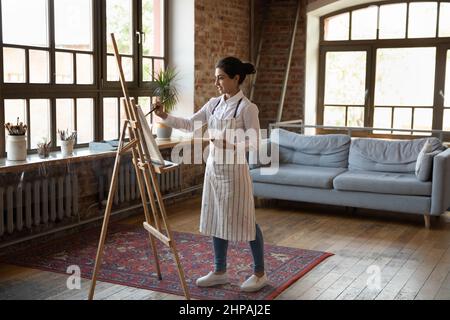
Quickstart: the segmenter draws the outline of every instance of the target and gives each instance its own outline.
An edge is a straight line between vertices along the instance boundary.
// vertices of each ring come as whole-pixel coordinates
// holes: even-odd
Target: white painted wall
[[[177,116],[188,117],[194,113],[194,87],[195,81],[194,77],[195,55],[194,47],[195,35],[195,0],[168,0],[169,10],[168,41],[169,50],[168,55],[169,66],[178,69],[178,80],[176,84],[180,96],[180,100],[175,109],[172,113]],[[173,130],[173,136],[186,136],[181,131]]]

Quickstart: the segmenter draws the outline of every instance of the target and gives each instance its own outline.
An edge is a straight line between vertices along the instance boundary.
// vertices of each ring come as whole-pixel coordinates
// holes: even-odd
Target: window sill
[[[41,158],[36,154],[28,155],[26,161],[9,161],[5,158],[0,158],[0,173],[7,173],[21,171],[25,169],[32,169],[44,165],[55,165],[80,162],[87,160],[94,160],[102,158],[112,157],[116,155],[116,151],[93,151],[88,148],[81,148],[77,149],[74,149],[73,156],[67,157],[63,157],[61,151],[51,152],[48,158]],[[180,143],[185,144],[190,143],[194,140],[191,138],[172,138],[172,139],[163,141],[156,139],[157,144],[160,150],[171,148]]]

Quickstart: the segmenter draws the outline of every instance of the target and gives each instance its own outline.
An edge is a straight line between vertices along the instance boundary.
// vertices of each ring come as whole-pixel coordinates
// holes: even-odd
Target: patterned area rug
[[[195,279],[206,274],[212,269],[213,263],[212,239],[209,237],[187,233],[173,232],[192,298],[201,299],[252,300],[262,300],[273,299],[290,285],[332,254],[323,252],[269,245],[265,244],[265,256],[266,270],[270,284],[255,294],[241,292],[239,286],[252,272],[252,256],[248,243],[230,243],[228,250],[228,270],[231,283],[210,288],[200,288],[195,285]],[[123,285],[179,295],[183,297],[183,293],[171,251],[157,240],[162,277],[162,281],[158,280],[147,232],[139,225],[114,224],[109,227],[102,267],[97,280]],[[100,232],[100,229],[91,229],[72,236],[57,240],[45,245],[40,245],[0,257],[2,262],[44,270],[65,273],[69,266],[78,265],[81,269],[81,277],[91,279]]]

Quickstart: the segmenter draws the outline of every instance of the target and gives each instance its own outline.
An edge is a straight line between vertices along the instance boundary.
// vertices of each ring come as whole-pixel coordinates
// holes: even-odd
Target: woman
[[[254,274],[241,285],[241,290],[248,292],[257,291],[266,285],[268,280],[264,270],[263,236],[260,228],[255,222],[255,213],[252,181],[250,177],[248,164],[244,162],[230,161],[224,163],[218,159],[218,155],[227,152],[237,153],[238,146],[253,150],[257,149],[260,129],[257,106],[249,101],[244,95],[240,88],[247,75],[255,73],[255,67],[249,63],[244,63],[234,57],[227,57],[217,63],[215,73],[215,84],[221,96],[210,99],[198,112],[188,119],[176,117],[165,113],[160,103],[155,104],[155,113],[164,120],[164,123],[174,128],[190,131],[194,131],[194,122],[198,121],[208,124],[208,130],[216,133],[210,143],[211,151],[207,160],[202,199],[200,226],[200,232],[213,237],[215,264],[214,270],[197,280],[196,284],[201,287],[206,287],[228,283],[226,257],[227,253],[228,241],[249,241],[254,261]],[[226,139],[228,130],[239,130],[256,134],[256,142],[242,141],[230,141]]]

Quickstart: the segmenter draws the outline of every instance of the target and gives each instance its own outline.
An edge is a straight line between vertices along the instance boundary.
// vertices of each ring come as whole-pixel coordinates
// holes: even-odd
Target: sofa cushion
[[[334,168],[324,167],[308,166],[292,164],[281,164],[277,173],[273,175],[261,175],[261,168],[251,170],[250,173],[254,182],[269,183],[274,184],[289,185],[309,187],[317,188],[330,189],[333,187],[333,179],[340,174],[347,170],[343,168]]]
[[[272,131],[271,136],[271,142],[279,144],[279,154],[281,163],[289,163],[312,166],[342,168],[346,168],[348,164],[348,154],[351,140],[349,136],[340,134],[309,136],[302,135],[278,128]]]
[[[445,149],[438,138],[427,138],[411,140],[388,140],[360,138],[362,139],[353,139],[351,143],[349,155],[349,170],[361,170],[387,172],[399,172],[410,173],[415,172],[416,161],[421,150],[428,139],[432,147],[432,151],[441,150]]]
[[[393,173],[369,171],[348,171],[334,178],[333,185],[336,190],[347,191],[356,191],[377,193],[386,194],[408,195],[431,196],[432,182],[423,182],[418,180],[414,174],[408,173]]]
[[[429,156],[432,151],[432,147],[431,143],[427,140],[423,146],[418,156],[416,161],[415,172],[417,178],[422,181],[427,181],[429,178],[431,174],[432,157]]]

